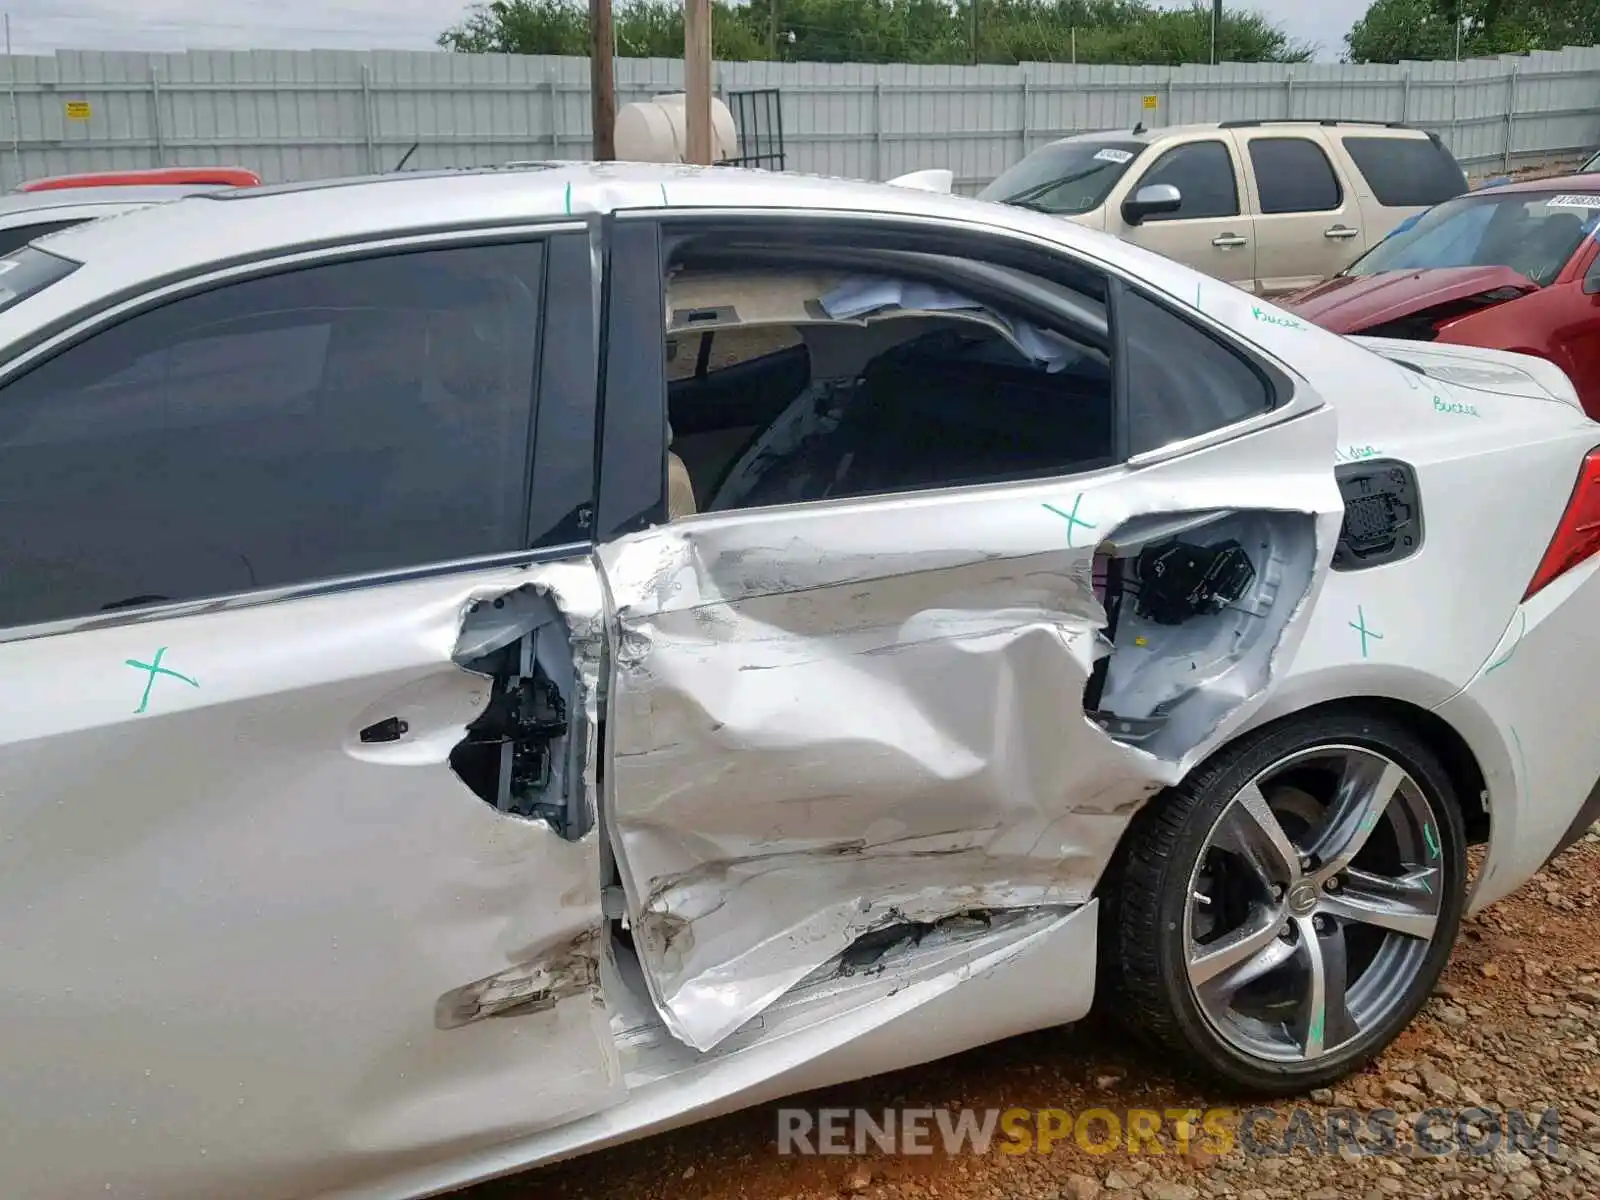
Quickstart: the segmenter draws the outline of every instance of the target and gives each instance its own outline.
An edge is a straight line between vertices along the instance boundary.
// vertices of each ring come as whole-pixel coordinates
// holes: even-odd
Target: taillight
[[[1565,511],[1540,564],[1524,596],[1524,601],[1535,595],[1550,583],[1600,550],[1600,446],[1587,453]]]

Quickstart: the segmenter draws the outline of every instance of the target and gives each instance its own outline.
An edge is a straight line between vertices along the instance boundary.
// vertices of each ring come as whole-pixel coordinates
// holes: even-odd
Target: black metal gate
[[[729,91],[724,98],[735,123],[738,139],[738,155],[722,160],[723,165],[757,167],[773,170],[785,170],[786,158],[780,92],[778,88]]]

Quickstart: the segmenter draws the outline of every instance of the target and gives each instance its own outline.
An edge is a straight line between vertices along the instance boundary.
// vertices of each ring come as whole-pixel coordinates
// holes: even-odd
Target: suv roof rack
[[[1219,123],[1219,128],[1228,129],[1256,127],[1273,124],[1315,124],[1323,126],[1356,125],[1400,129],[1413,129],[1407,122],[1366,120],[1350,118],[1308,118],[1263,118],[1227,120]]]

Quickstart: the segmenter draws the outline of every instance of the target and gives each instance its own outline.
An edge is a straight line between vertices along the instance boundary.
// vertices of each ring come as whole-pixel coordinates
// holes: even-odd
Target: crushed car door
[[[740,322],[739,314],[810,313],[811,382],[714,489],[701,489],[710,511],[601,543],[600,558],[616,616],[608,713],[607,815],[634,946],[665,1024],[687,1045],[708,1050],[869,933],[919,929],[949,917],[1084,904],[1133,812],[1154,792],[1175,782],[1251,713],[1291,662],[1332,555],[1343,510],[1333,476],[1334,415],[1304,384],[1170,299],[1100,276],[1100,295],[1069,296],[1059,332],[946,293],[990,277],[952,259],[894,293],[881,278],[790,296],[798,274],[751,285],[748,267],[793,228],[744,247],[723,233],[707,262],[740,253],[746,277],[721,296],[715,265],[698,274],[693,237],[672,266],[666,305],[631,285],[628,306],[613,304],[610,346],[656,346],[661,330]],[[946,324],[956,315],[999,334],[985,363],[1054,355],[1052,337],[1080,338],[1081,359],[1039,361],[989,377],[973,358],[948,359],[936,333],[904,341],[889,326],[894,319]],[[972,482],[962,449],[981,444],[1027,455],[1060,451],[1061,471],[1022,479]],[[1075,425],[1095,426],[1090,409],[1052,412],[1048,404],[1116,406],[1122,462],[1094,458],[1073,470]],[[854,321],[889,352],[860,370],[828,339]],[[891,458],[901,466],[890,495],[880,477],[841,499],[832,482]],[[1011,405],[1021,424],[986,444],[977,426]],[[862,441],[829,443],[863,402],[871,408]],[[659,406],[666,389],[632,374],[629,394]],[[1102,349],[1112,375],[1097,394],[1093,366]],[[633,428],[659,429],[662,414],[639,410]],[[806,278],[827,274],[814,247]],[[891,431],[893,446],[873,445],[871,429]],[[803,476],[830,481],[817,500]],[[608,388],[607,421],[625,398]]]
[[[381,1179],[585,1117],[626,1095],[600,977],[606,961],[594,788],[603,594],[582,527],[592,512],[594,310],[568,300],[590,286],[590,240],[583,231],[533,241],[363,257],[211,287],[93,333],[0,389],[1,672],[11,697],[0,731],[0,942],[5,948],[0,1154],[13,1195],[302,1196]],[[201,587],[214,596],[248,568],[270,590],[184,602]],[[291,583],[293,576],[366,558],[369,574]],[[150,352],[171,360],[132,372],[122,362]],[[546,289],[564,302],[538,314]]]

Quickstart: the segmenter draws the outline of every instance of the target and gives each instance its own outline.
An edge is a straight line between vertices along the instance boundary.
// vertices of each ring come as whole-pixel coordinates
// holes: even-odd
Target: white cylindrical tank
[[[630,103],[621,107],[616,114],[614,139],[617,158],[625,162],[685,162],[687,141],[686,118],[686,97],[682,92],[655,96],[649,101]],[[737,156],[737,133],[730,110],[722,100],[712,97],[712,161],[720,161]]]

